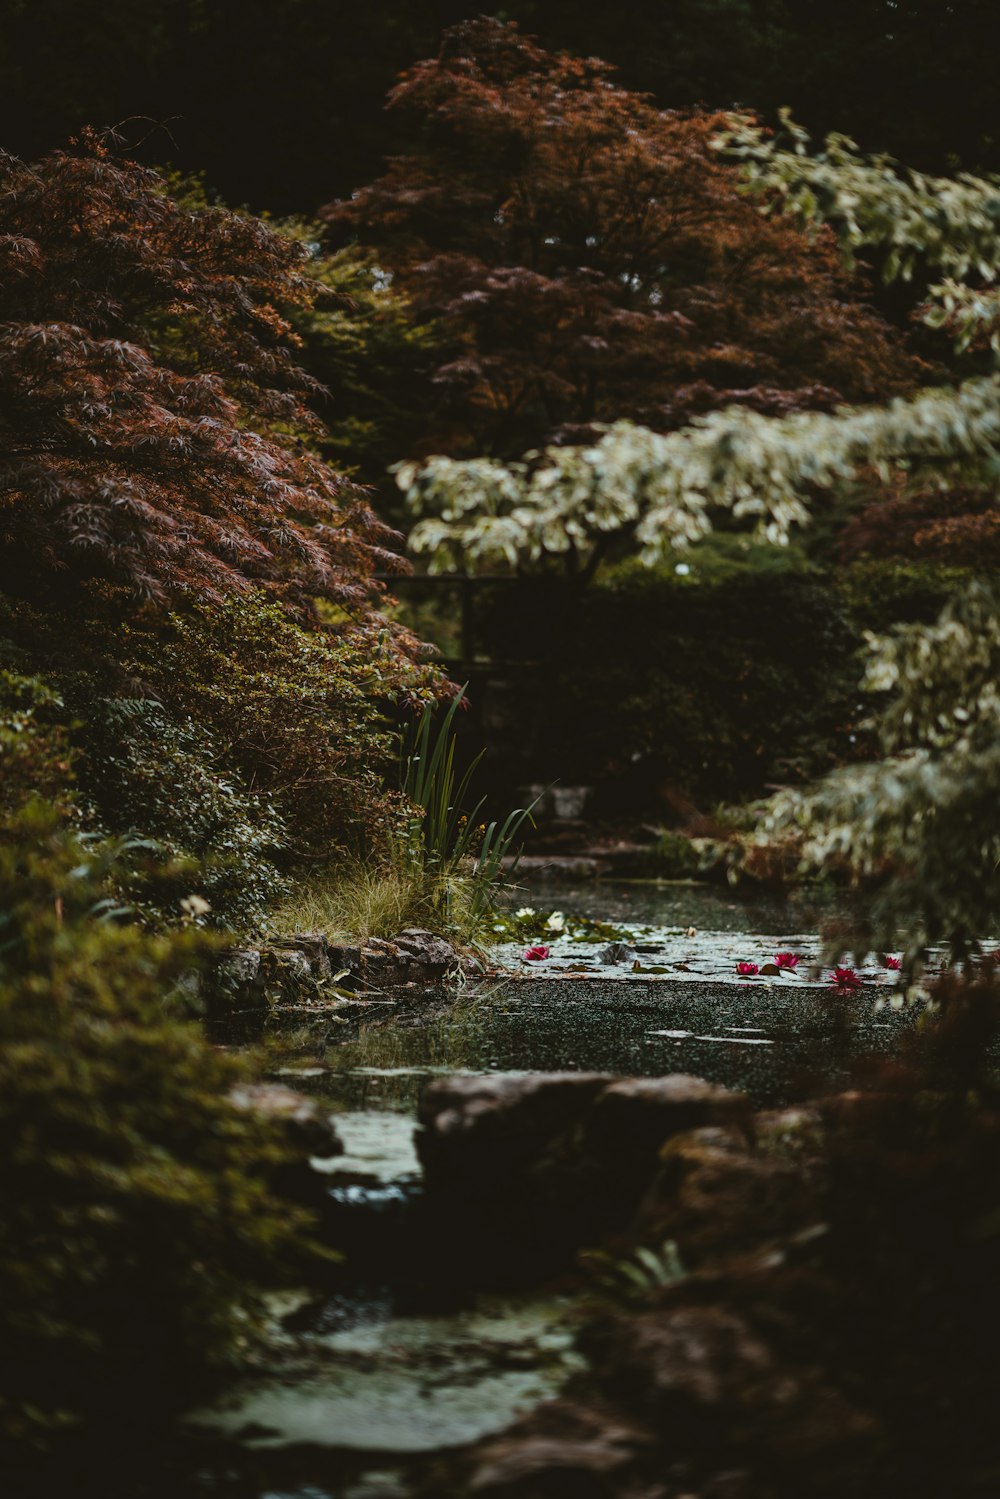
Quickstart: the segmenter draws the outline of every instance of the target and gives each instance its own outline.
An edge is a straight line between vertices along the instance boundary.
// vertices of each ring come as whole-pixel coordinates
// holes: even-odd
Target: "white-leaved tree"
[[[989,367],[1000,358],[1000,182],[966,175],[944,180],[908,171],[886,157],[865,158],[846,137],[833,136],[813,155],[807,137],[788,120],[782,138],[769,137],[751,120],[737,119],[720,147],[743,160],[748,191],[759,196],[762,213],[784,212],[835,228],[848,259],[861,251],[879,258],[885,280],[917,278],[926,289],[921,315],[930,326],[947,330],[971,365],[970,377],[879,406],[770,417],[731,407],[664,436],[618,422],[587,447],[551,449],[513,465],[439,458],[401,468],[397,478],[418,518],[411,540],[415,551],[432,554],[432,566],[491,569],[569,552],[584,563],[609,532],[629,535],[648,562],[706,536],[719,514],[755,521],[761,536],[781,545],[795,526],[806,524],[815,498],[877,478],[912,493],[961,487],[994,496],[1000,479],[1000,374]],[[961,959],[1000,924],[1000,608],[986,581],[928,627],[912,626],[871,642],[866,686],[874,692],[883,759],[841,770],[810,791],[782,793],[772,807],[763,836],[795,830],[806,858],[820,866],[845,859],[859,874],[879,874],[883,884],[858,943],[887,947],[903,935],[910,961],[917,964],[929,944],[943,942]]]

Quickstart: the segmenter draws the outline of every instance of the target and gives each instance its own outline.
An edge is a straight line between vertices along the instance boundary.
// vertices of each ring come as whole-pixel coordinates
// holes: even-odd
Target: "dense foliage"
[[[323,458],[322,387],[296,363],[296,321],[342,351],[333,305],[324,318],[325,263],[314,272],[300,238],[210,202],[198,185],[166,179],[117,155],[110,142],[88,134],[76,146],[30,166],[5,156],[0,228],[4,455],[0,461],[0,635],[21,670],[42,672],[62,693],[75,726],[83,802],[103,831],[159,841],[161,858],[134,857],[132,896],[147,914],[172,917],[191,882],[221,922],[255,925],[280,887],[276,866],[379,838],[392,814],[380,774],[388,759],[383,712],[391,700],[429,690],[413,637],[376,611],[385,587],[373,575],[402,569],[391,531],[375,518],[365,494]],[[155,892],[138,865],[155,867]]]
[[[391,274],[376,261],[348,248],[332,254],[322,250],[320,224],[295,223],[282,226],[309,245],[311,254],[304,270],[319,289],[316,304],[293,315],[293,324],[302,341],[302,362],[326,390],[317,406],[327,425],[318,447],[333,464],[368,484],[384,483],[389,467],[404,454],[424,451],[436,398],[429,377],[441,357],[442,331],[420,316]],[[387,495],[381,494],[380,513]]]
[[[125,836],[125,847],[112,872],[122,896],[147,922],[183,922],[192,894],[199,898],[202,924],[232,925],[244,931],[258,928],[283,885],[277,864],[288,834],[270,801],[251,792],[229,769],[212,730],[189,717],[174,716],[159,700],[117,698],[90,701],[79,769],[80,795],[87,829]]]
[[[1000,436],[1000,379],[978,371],[958,385],[929,388],[886,405],[775,418],[739,409],[716,413],[667,436],[620,423],[588,448],[551,449],[535,469],[439,463],[409,477],[438,514],[424,524],[423,537],[484,559],[500,554],[533,556],[560,545],[559,535],[592,541],[601,528],[633,527],[649,561],[708,532],[714,509],[754,518],[765,535],[779,542],[810,517],[809,502],[824,493],[856,495],[869,480],[921,498],[925,520],[935,494],[945,496],[936,531],[965,538],[966,559],[991,532]],[[820,864],[845,856],[859,872],[890,877],[871,931],[858,931],[857,940],[891,940],[893,921],[904,922],[913,960],[935,939],[962,955],[997,919],[994,739],[996,603],[988,592],[971,592],[931,626],[915,626],[895,640],[876,642],[867,685],[895,695],[879,721],[885,760],[844,771],[813,796],[788,796],[780,802],[774,826],[804,831],[808,854]],[[929,288],[924,320],[953,331],[961,351],[995,344],[1000,266],[995,228],[1000,204],[996,183],[972,177],[936,183],[885,160],[866,161],[841,137],[811,158],[799,132],[786,150],[744,122],[729,140],[749,164],[749,182],[771,207],[776,193],[806,222],[829,217],[851,254],[861,246],[886,250],[885,276],[944,276]],[[967,508],[972,494],[978,510],[964,522],[948,517],[949,504]]]
[[[353,235],[389,268],[419,314],[433,319],[449,340],[432,368],[437,400],[421,450],[514,457],[546,442],[582,440],[596,423],[626,416],[660,430],[680,426],[693,414],[735,402],[765,412],[831,407],[843,399],[863,400],[905,390],[914,372],[889,329],[864,306],[840,266],[832,237],[816,241],[782,218],[764,222],[738,190],[738,173],[711,148],[720,118],[666,113],[612,83],[606,64],[546,52],[510,26],[482,17],[447,32],[439,55],[404,74],[389,101],[407,120],[410,148],[392,160],[384,177],[324,211],[335,239]]]
[[[117,916],[107,894],[108,850],[73,837],[65,813],[35,791],[66,784],[65,736],[48,720],[56,705],[41,684],[7,677],[0,734],[4,810],[0,828],[0,1393],[0,1439],[42,1445],[47,1435],[101,1415],[144,1422],[191,1399],[222,1368],[251,1330],[261,1281],[275,1278],[280,1257],[293,1264],[305,1221],[286,1204],[275,1205],[267,1193],[266,1176],[284,1157],[273,1129],[234,1108],[225,1093],[245,1072],[242,1063],[212,1048],[179,1013],[178,997],[206,956],[206,938],[195,930],[155,937]]]
[[[1000,608],[994,593],[978,583],[956,597],[933,624],[901,626],[889,637],[874,637],[864,686],[884,698],[877,725],[882,759],[841,770],[811,791],[785,794],[776,801],[768,824],[771,831],[802,830],[804,859],[821,869],[840,859],[863,875],[892,873],[869,909],[867,923],[856,939],[877,948],[889,946],[900,928],[907,933],[911,961],[921,958],[929,944],[944,941],[959,958],[994,929],[1000,904],[1000,830],[995,812],[1000,794]]]
[[[321,430],[306,404],[314,385],[292,358],[288,310],[311,306],[315,287],[302,273],[302,248],[250,216],[175,202],[157,175],[113,154],[104,141],[87,135],[77,147],[33,164],[3,157],[0,229],[2,265],[0,379],[3,402],[0,532],[0,587],[7,595],[69,610],[92,614],[95,598],[118,590],[122,608],[138,599],[173,601],[184,591],[212,599],[256,584],[307,613],[316,594],[335,599],[357,617],[369,612],[373,570],[399,565],[384,545],[391,537],[358,493],[308,446]]]

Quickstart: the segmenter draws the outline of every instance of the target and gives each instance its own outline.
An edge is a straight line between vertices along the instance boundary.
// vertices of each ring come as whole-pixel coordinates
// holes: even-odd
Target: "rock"
[[[334,972],[346,970],[350,976],[349,982],[359,988],[392,988],[415,984],[432,985],[440,982],[450,970],[459,966],[459,956],[450,942],[432,932],[417,928],[410,928],[400,932],[392,941],[372,936],[361,946],[334,946],[328,951]]]
[[[805,1366],[776,1347],[748,1317],[718,1302],[707,1304],[681,1304],[623,1319],[594,1336],[592,1352],[599,1360],[602,1382],[618,1391],[660,1431],[683,1432],[687,1452],[693,1443],[717,1452],[721,1440],[732,1451],[760,1450],[809,1465],[842,1448],[868,1442],[876,1425],[826,1382],[814,1364]]]
[[[371,938],[362,946],[358,975],[364,987],[389,988],[404,985],[409,979],[409,963],[390,942],[377,938]]]
[[[224,982],[233,986],[242,988],[251,985],[260,977],[262,958],[260,950],[234,948],[228,951],[219,966],[219,973]]]
[[[734,1127],[706,1127],[673,1137],[661,1148],[661,1168],[640,1208],[635,1227],[639,1236],[659,1241],[673,1237],[683,1246],[686,1263],[696,1264],[713,1255],[744,1253],[815,1223],[820,1216],[816,1189],[808,1174],[794,1161],[754,1151],[742,1131]]]
[[[359,991],[364,987],[360,976],[361,964],[361,945],[330,945],[328,951],[331,968],[331,976],[336,982],[338,988],[353,992]]]
[[[825,1142],[825,1132],[821,1110],[817,1107],[796,1106],[783,1109],[760,1111],[753,1116],[752,1129],[755,1148],[762,1154],[806,1162],[819,1159]]]
[[[314,978],[308,957],[298,947],[282,947],[271,950],[276,966],[276,976],[284,989],[290,987],[291,991],[287,997],[293,997],[296,986],[306,984]]]
[[[176,988],[185,1006],[193,1013],[204,1013],[204,981],[202,973],[198,970],[187,970],[178,975],[176,982]]]
[[[598,956],[600,963],[611,966],[618,966],[633,962],[636,957],[636,948],[627,942],[613,941],[601,950]]]
[[[494,1499],[537,1499],[544,1495],[565,1495],[577,1499],[590,1499],[619,1492],[615,1481],[627,1479],[638,1455],[653,1445],[651,1437],[617,1413],[561,1400],[550,1402],[501,1436],[485,1442],[477,1449],[475,1466],[468,1481],[468,1492]],[[656,1489],[630,1490],[639,1499],[655,1499]],[[666,1499],[667,1489],[658,1489],[662,1499]]]
[[[446,970],[457,963],[457,954],[452,944],[443,938],[423,929],[413,928],[403,930],[394,937],[393,946],[434,977],[443,977]]]
[[[425,1091],[418,1116],[422,1127],[417,1138],[428,1198],[461,1222],[445,1231],[453,1239],[460,1234],[479,1253],[494,1235],[536,1267],[564,1265],[577,1251],[629,1226],[662,1174],[661,1147],[674,1135],[710,1121],[739,1118],[747,1107],[742,1096],[685,1074],[656,1079],[619,1079],[600,1073],[455,1075],[434,1081]],[[669,1215],[678,1208],[673,1199],[652,1198],[650,1213]]]
[[[223,954],[206,986],[206,1010],[211,1022],[235,1016],[240,1027],[258,1023],[270,1004],[263,954],[260,950],[245,948],[232,948]]]
[[[230,1091],[229,1099],[237,1108],[283,1123],[289,1144],[295,1149],[309,1156],[329,1158],[343,1153],[343,1145],[339,1137],[332,1117],[319,1109],[315,1101],[281,1084],[261,1083],[239,1085]]]
[[[311,976],[318,982],[330,979],[333,972],[328,941],[324,933],[318,932],[296,934],[287,938],[275,939],[271,945],[278,953],[296,954],[304,961]]]
[[[648,1158],[651,1171],[657,1152],[668,1138],[691,1129],[749,1115],[749,1105],[745,1096],[688,1074],[673,1074],[658,1078],[628,1078],[613,1082],[596,1098],[585,1125],[584,1145],[602,1154],[619,1153],[624,1161],[634,1160],[637,1155]]]
[[[472,1185],[474,1190],[490,1192],[526,1168],[537,1165],[551,1143],[577,1126],[598,1092],[613,1080],[607,1073],[536,1073],[481,1076],[458,1074],[436,1080],[425,1091],[419,1109],[418,1147],[428,1189]]]
[[[759,1388],[774,1378],[776,1363],[771,1350],[736,1313],[719,1305],[682,1305],[668,1310],[629,1318],[618,1325],[618,1336],[606,1350],[617,1377],[627,1389],[636,1391],[647,1414],[659,1420],[680,1415],[679,1407],[715,1407],[738,1400],[747,1386]]]

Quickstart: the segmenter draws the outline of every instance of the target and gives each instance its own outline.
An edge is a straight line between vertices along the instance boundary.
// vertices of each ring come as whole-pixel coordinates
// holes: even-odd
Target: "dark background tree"
[[[172,122],[145,142],[146,159],[201,170],[227,199],[281,212],[312,210],[324,196],[342,195],[376,175],[382,157],[398,144],[394,120],[383,112],[383,99],[398,72],[436,49],[441,30],[474,14],[477,5],[455,0],[372,0],[362,7],[344,0],[5,0],[0,13],[0,142],[28,159],[45,153],[87,124],[108,125],[135,115]],[[619,67],[624,86],[651,91],[662,107],[751,105],[767,114],[788,103],[812,130],[845,129],[870,149],[887,149],[915,165],[939,170],[955,157],[968,167],[1000,168],[1000,131],[995,84],[997,21],[995,0],[842,0],[834,15],[824,0],[623,0],[613,6],[580,5],[576,0],[511,0],[499,13],[539,35],[544,45],[606,58]],[[131,125],[136,140],[150,127]]]

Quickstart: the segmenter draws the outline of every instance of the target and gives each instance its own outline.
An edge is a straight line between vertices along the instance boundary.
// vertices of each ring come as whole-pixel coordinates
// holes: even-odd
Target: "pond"
[[[862,973],[868,987],[857,997],[831,996],[825,983],[785,976],[743,982],[734,975],[739,954],[764,959],[782,944],[793,944],[805,970],[820,956],[816,927],[836,906],[830,894],[810,892],[792,902],[769,898],[741,901],[723,889],[659,883],[535,884],[515,897],[542,910],[568,910],[626,928],[638,956],[626,965],[602,964],[599,944],[554,940],[551,960],[540,971],[527,968],[515,947],[502,952],[512,973],[468,989],[453,1005],[428,1012],[418,1003],[341,1041],[334,1026],[322,1041],[271,1043],[271,1075],[320,1100],[336,1114],[346,1153],[325,1163],[328,1233],[349,1258],[337,1285],[279,1320],[276,1362],[199,1420],[229,1454],[202,1467],[199,1491],[228,1494],[235,1474],[247,1499],[388,1499],[409,1494],[415,1477],[435,1452],[493,1432],[558,1388],[575,1366],[572,1332],[579,1287],[513,1295],[455,1286],[447,1295],[407,1275],[406,1244],[422,1185],[414,1141],[416,1103],[430,1080],[452,1072],[598,1071],[637,1076],[686,1071],[747,1091],[757,1103],[782,1103],[844,1082],[858,1050],[886,1051],[910,1018],[892,1007],[889,975],[875,969]]]

